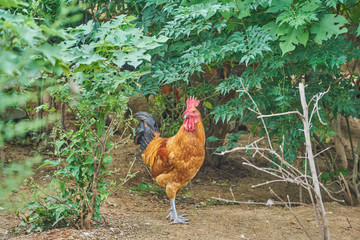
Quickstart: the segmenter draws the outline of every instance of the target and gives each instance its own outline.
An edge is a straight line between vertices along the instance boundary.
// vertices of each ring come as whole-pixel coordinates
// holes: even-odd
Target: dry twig
[[[222,155],[232,152],[243,150],[247,151],[249,150],[253,151],[252,158],[259,154],[261,158],[265,159],[275,166],[275,168],[260,167],[256,166],[246,159],[242,158],[246,161],[242,164],[250,166],[258,170],[271,175],[276,179],[251,186],[255,187],[277,182],[287,182],[294,183],[304,188],[308,191],[316,217],[320,231],[324,239],[328,240],[330,237],[326,215],[320,189],[323,189],[333,200],[342,201],[332,197],[330,193],[319,180],[315,165],[314,158],[319,154],[313,155],[310,137],[310,132],[312,117],[316,113],[321,123],[325,124],[320,117],[318,102],[328,91],[315,95],[309,102],[310,104],[312,101],[314,106],[309,118],[309,106],[306,101],[304,84],[300,82],[299,87],[300,97],[303,110],[303,114],[296,110],[283,113],[277,113],[269,115],[262,115],[257,105],[245,87],[241,78],[240,80],[243,90],[239,90],[238,92],[244,92],[254,104],[256,110],[250,109],[253,112],[258,115],[262,122],[265,130],[269,145],[268,148],[257,146],[261,138],[248,145],[243,147],[237,147],[230,150],[226,150],[217,154]],[[280,116],[294,114],[294,113],[301,117],[304,127],[303,131],[305,136],[306,150],[304,159],[309,162],[307,163],[303,172],[287,162],[284,158],[284,154],[281,155],[273,149],[267,129],[263,118]],[[310,236],[301,224],[298,218],[294,215],[296,219],[303,228],[310,240]],[[307,167],[309,163],[311,176],[307,176]],[[291,204],[281,200],[289,209],[291,209]],[[278,162],[272,161],[274,160],[267,156],[270,155],[276,158]],[[247,202],[243,202],[232,201],[230,202],[243,203]],[[219,198],[213,198],[219,200],[224,200]]]
[[[227,203],[243,204],[258,205],[270,206],[274,205],[283,206],[287,204],[289,204],[281,201],[271,201],[271,204],[262,202],[244,201],[242,201],[230,200],[217,197],[212,197],[212,199],[220,201]],[[291,202],[292,205],[310,206],[308,204],[297,202]]]

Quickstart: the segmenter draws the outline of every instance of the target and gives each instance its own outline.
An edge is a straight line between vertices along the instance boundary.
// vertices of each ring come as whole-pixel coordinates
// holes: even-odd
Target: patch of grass
[[[144,181],[141,181],[143,182],[136,187],[130,188],[130,190],[139,192],[143,193],[147,193],[154,194],[160,197],[162,197],[166,196],[166,193],[165,188],[160,187],[156,182],[153,182],[153,184],[148,183]]]

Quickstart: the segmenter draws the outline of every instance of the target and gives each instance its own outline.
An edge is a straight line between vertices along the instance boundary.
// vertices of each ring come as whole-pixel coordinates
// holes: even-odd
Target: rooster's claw
[[[165,218],[170,218],[171,224],[188,224],[189,220],[190,219],[183,218],[188,215],[186,214],[184,214],[178,215],[176,209],[175,204],[175,200],[171,200],[171,205],[170,214]]]
[[[180,215],[171,222],[171,224],[188,224],[189,220],[189,219],[184,218],[183,216],[186,216],[186,214],[181,214],[183,215]]]

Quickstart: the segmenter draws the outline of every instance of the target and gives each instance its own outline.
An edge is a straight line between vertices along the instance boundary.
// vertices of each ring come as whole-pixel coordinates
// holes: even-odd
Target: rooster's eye
[[[195,113],[195,111],[191,112],[194,113]]]

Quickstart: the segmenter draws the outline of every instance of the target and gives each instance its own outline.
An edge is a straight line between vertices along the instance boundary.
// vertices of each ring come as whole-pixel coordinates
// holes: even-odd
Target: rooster
[[[205,154],[205,133],[201,118],[201,114],[196,108],[199,104],[195,97],[191,97],[186,101],[187,107],[184,116],[183,124],[180,128],[175,136],[168,138],[160,138],[158,124],[153,116],[145,112],[139,112],[134,115],[134,118],[141,120],[136,128],[134,142],[141,146],[142,157],[146,165],[150,166],[152,176],[160,186],[166,188],[166,193],[170,201],[170,214],[165,218],[169,218],[172,224],[180,223],[181,224],[187,223],[189,220],[185,218],[186,214],[178,215],[175,204],[175,198],[178,193],[197,173],[204,162]]]

